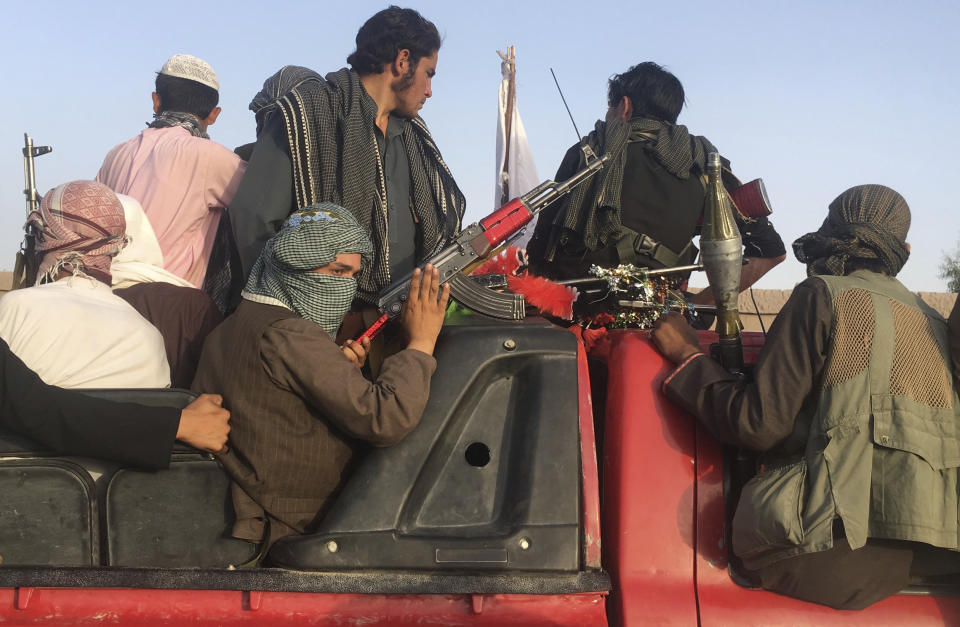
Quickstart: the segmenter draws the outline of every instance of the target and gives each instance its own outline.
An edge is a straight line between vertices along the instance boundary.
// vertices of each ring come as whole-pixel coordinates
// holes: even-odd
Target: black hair
[[[615,108],[625,96],[629,98],[633,107],[632,117],[639,117],[655,119],[672,123],[676,122],[685,101],[684,91],[681,83],[673,74],[654,62],[644,62],[634,66],[625,72],[611,77],[608,84],[608,105]]]
[[[892,273],[882,259],[872,258],[848,258],[844,265],[844,276],[848,275],[858,270],[865,270],[893,277],[897,273]]]
[[[395,60],[400,50],[405,49],[410,51],[411,68],[415,68],[422,57],[430,56],[441,48],[441,38],[435,25],[423,17],[415,10],[390,6],[368,19],[359,30],[356,37],[356,50],[348,56],[347,61],[355,71],[361,75],[378,74],[382,72],[384,65]]]
[[[217,106],[219,99],[218,91],[211,87],[189,79],[158,74],[156,79],[155,88],[160,100],[160,111],[183,112],[195,115],[202,120],[208,117],[213,109]]]

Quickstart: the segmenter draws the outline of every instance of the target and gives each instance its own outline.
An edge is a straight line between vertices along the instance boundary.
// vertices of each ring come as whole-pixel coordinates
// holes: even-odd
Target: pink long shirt
[[[148,128],[132,139],[115,147],[108,153],[96,178],[116,192],[131,196],[140,202],[157,236],[164,259],[164,268],[198,287],[202,287],[221,211],[232,201],[246,168],[246,163],[225,147],[210,140],[196,137],[180,126],[158,129]]]

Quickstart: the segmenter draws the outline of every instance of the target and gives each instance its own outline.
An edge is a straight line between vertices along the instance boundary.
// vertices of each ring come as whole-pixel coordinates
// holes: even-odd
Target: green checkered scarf
[[[298,315],[316,323],[332,336],[336,333],[356,294],[357,283],[355,278],[314,273],[313,270],[333,262],[340,253],[361,253],[364,265],[369,264],[372,253],[372,245],[364,229],[348,211],[331,202],[312,205],[292,214],[285,222],[278,233],[266,242],[264,249],[253,267],[243,295],[246,300],[286,307]]]

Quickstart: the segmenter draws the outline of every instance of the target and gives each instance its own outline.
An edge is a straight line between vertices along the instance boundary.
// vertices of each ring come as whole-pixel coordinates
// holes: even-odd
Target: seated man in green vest
[[[940,563],[955,559],[958,542],[958,468],[960,464],[960,406],[949,367],[947,321],[894,278],[908,257],[909,208],[899,193],[877,184],[850,188],[833,201],[821,229],[798,239],[793,245],[797,258],[807,265],[809,278],[797,286],[773,324],[750,380],[735,378],[699,350],[696,333],[678,315],[661,316],[651,338],[666,358],[679,365],[662,384],[666,395],[698,417],[721,441],[761,453],[759,473],[744,486],[733,521],[732,549],[749,569],[756,570],[763,588],[841,609],[860,609],[900,591],[919,570],[916,556],[939,552]]]

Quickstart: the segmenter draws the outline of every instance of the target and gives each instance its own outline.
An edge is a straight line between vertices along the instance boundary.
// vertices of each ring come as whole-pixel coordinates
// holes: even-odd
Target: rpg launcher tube
[[[721,362],[724,367],[733,372],[742,372],[743,361],[740,337],[740,321],[737,305],[742,267],[742,241],[731,210],[729,199],[722,184],[720,159],[718,153],[709,153],[707,162],[708,178],[707,205],[701,237],[701,258],[717,307],[717,325]]]

